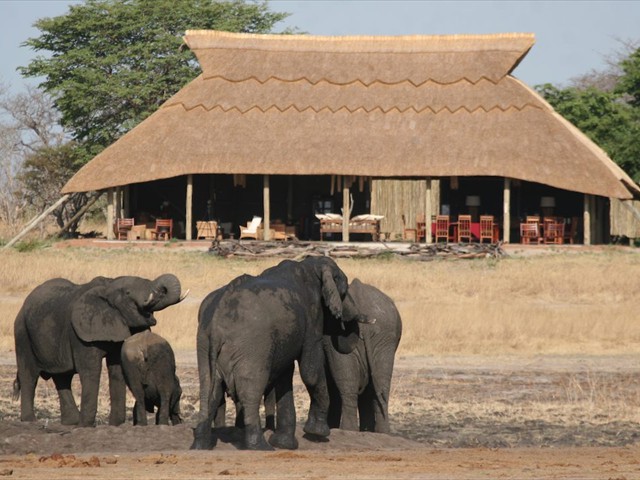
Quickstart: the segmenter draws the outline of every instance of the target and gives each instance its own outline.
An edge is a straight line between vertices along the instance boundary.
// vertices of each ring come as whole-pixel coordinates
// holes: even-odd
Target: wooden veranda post
[[[107,240],[114,240],[115,238],[114,228],[115,212],[115,188],[110,188],[107,192]]]
[[[431,220],[433,207],[432,204],[432,182],[430,177],[426,177],[425,202],[425,240],[426,244],[432,244],[432,237]]]
[[[510,178],[505,177],[504,182],[503,207],[503,243],[510,243],[510,209],[511,189],[511,185]]]
[[[348,176],[343,175],[343,202],[342,215],[343,219],[342,228],[342,242],[349,242],[349,230],[350,208],[350,186],[348,182]]]
[[[270,177],[267,173],[263,177],[263,201],[264,217],[263,222],[264,236],[264,240],[267,241],[271,240],[270,231]]]
[[[584,245],[591,245],[591,226],[592,196],[585,193],[583,203],[583,241]]]
[[[187,177],[186,192],[186,214],[185,237],[187,241],[192,240],[192,236],[193,214],[192,210],[193,206],[193,175],[188,173]]]

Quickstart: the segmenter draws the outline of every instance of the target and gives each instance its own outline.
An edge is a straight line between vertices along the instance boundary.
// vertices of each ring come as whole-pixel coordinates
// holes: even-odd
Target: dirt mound
[[[175,426],[140,426],[124,425],[117,427],[103,425],[92,428],[78,428],[51,423],[47,424],[42,423],[2,422],[0,426],[0,436],[3,440],[0,449],[1,454],[34,454],[98,452],[103,453],[124,453],[189,450],[193,440],[192,426],[184,424]],[[398,436],[360,432],[349,432],[341,430],[332,430],[330,437],[322,442],[307,438],[299,427],[297,433],[300,450],[357,449],[374,450],[420,448],[421,444]],[[238,429],[229,427],[212,430],[217,440],[216,450],[236,450],[241,448],[242,434]]]

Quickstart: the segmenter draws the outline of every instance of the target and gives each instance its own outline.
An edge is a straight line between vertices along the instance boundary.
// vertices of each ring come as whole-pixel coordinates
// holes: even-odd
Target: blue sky
[[[271,10],[290,12],[291,16],[275,29],[294,26],[307,33],[319,35],[384,35],[530,32],[536,35],[536,44],[513,74],[530,85],[548,82],[563,86],[572,78],[591,71],[606,69],[606,57],[622,49],[621,41],[640,41],[640,1],[577,1],[500,1],[342,0],[273,0],[269,2]],[[15,71],[16,67],[27,64],[35,53],[19,44],[28,38],[39,34],[32,26],[38,18],[57,16],[65,13],[73,0],[0,0],[0,41],[2,48],[0,67],[0,80],[14,91],[20,90],[26,82]]]

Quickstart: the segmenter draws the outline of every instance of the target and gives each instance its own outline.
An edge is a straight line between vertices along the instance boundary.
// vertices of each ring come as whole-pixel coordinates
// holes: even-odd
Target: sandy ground
[[[0,354],[0,477],[42,479],[103,478],[117,479],[160,478],[186,479],[207,478],[289,478],[322,479],[361,478],[398,479],[529,478],[640,479],[640,390],[638,386],[640,356],[581,357],[407,357],[396,360],[391,407],[392,435],[333,430],[327,442],[317,443],[304,438],[299,431],[300,448],[296,451],[250,452],[237,449],[238,432],[232,428],[216,430],[219,442],[213,451],[189,451],[196,419],[198,387],[194,352],[178,353],[178,372],[184,391],[182,406],[185,423],[177,426],[113,427],[104,424],[108,411],[105,380],[97,428],[75,428],[60,426],[55,390],[49,382],[40,381],[36,398],[38,422],[30,425],[18,421],[19,404],[9,399],[15,371],[15,360],[9,352]],[[306,416],[306,396],[299,382],[295,390],[300,424]]]

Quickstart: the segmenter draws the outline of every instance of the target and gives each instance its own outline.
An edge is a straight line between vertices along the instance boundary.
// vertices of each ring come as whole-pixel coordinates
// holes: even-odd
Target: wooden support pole
[[[104,191],[100,191],[95,193],[83,207],[68,221],[66,225],[64,225],[57,235],[60,235],[69,229],[81,216],[85,214],[90,207],[101,197]]]
[[[110,188],[107,192],[107,240],[114,240],[115,238],[114,228],[115,212],[115,198],[115,188]]]
[[[583,245],[591,245],[591,195],[585,194],[583,201]]]
[[[185,239],[188,241],[192,240],[192,235],[193,217],[192,213],[193,201],[193,177],[192,173],[187,175],[186,196],[186,216],[185,235]]]
[[[38,225],[47,216],[54,210],[64,203],[68,200],[70,196],[69,194],[64,194],[58,201],[48,208],[34,220],[25,228],[17,235],[7,243],[4,247],[5,249],[12,246],[21,238]]]
[[[511,231],[510,222],[510,214],[511,206],[510,208],[511,198],[511,183],[510,178],[505,177],[504,180],[503,207],[503,241],[505,244],[510,243],[510,229]]]
[[[264,240],[267,241],[271,240],[270,229],[270,176],[266,174],[263,177],[263,201],[264,217],[263,221],[264,235]]]
[[[351,177],[343,174],[343,201],[342,216],[343,220],[342,229],[342,242],[349,242],[349,231],[350,209],[350,186],[347,179]]]
[[[425,203],[425,241],[427,245],[432,243],[432,228],[431,220],[433,207],[432,204],[432,181],[430,177],[426,177]]]

